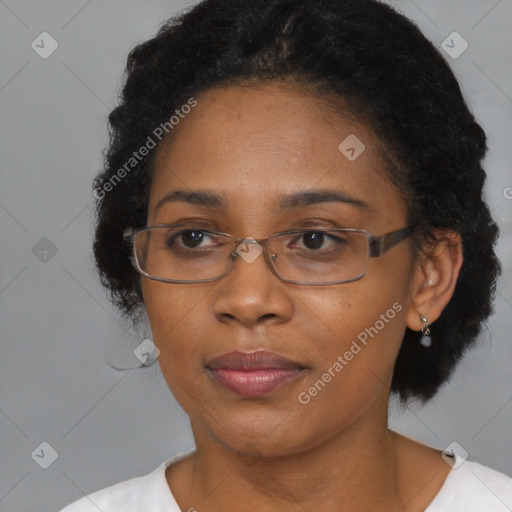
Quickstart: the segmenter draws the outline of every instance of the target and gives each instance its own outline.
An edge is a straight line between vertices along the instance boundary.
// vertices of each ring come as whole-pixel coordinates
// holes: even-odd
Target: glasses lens
[[[299,233],[285,234],[273,237],[269,241],[269,249],[276,272],[284,279],[292,281],[308,283],[330,283],[351,281],[361,278],[366,271],[369,258],[369,246],[368,237],[365,232],[347,230],[345,231],[303,231]]]
[[[165,226],[148,228],[137,233],[134,239],[134,249],[137,262],[142,271],[155,278],[179,282],[187,282],[214,279],[224,274],[230,267],[234,243],[230,238],[203,230],[195,229],[187,229],[182,226],[176,227]]]

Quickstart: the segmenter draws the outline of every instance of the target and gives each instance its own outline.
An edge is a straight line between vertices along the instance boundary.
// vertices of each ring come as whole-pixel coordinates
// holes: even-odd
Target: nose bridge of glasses
[[[244,239],[236,239],[236,246],[232,256],[236,257],[237,256],[244,260],[245,262],[250,264],[257,260],[262,253],[267,257],[268,239],[255,239],[252,237],[248,237]]]

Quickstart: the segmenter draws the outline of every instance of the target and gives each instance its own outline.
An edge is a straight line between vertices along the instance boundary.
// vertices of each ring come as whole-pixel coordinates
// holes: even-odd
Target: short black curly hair
[[[404,402],[411,398],[430,399],[449,376],[465,350],[475,341],[484,320],[490,315],[500,266],[493,249],[499,232],[482,197],[486,175],[480,163],[486,152],[486,136],[466,105],[457,81],[443,57],[410,20],[378,0],[204,0],[187,12],[167,21],[153,38],[135,47],[128,56],[126,78],[119,105],[109,115],[110,141],[102,172],[95,178],[96,216],[94,255],[102,283],[109,291],[112,302],[129,318],[144,309],[139,276],[133,268],[122,241],[123,229],[145,225],[155,151],[131,161],[133,170],[125,166],[137,149],[144,146],[157,128],[193,97],[214,86],[282,81],[315,90],[319,98],[337,97],[368,122],[386,148],[389,175],[402,191],[408,205],[410,218],[424,235],[432,237],[435,228],[453,230],[462,237],[464,261],[453,297],[432,329],[433,343],[428,350],[419,343],[420,333],[407,329],[395,366],[392,387]]]

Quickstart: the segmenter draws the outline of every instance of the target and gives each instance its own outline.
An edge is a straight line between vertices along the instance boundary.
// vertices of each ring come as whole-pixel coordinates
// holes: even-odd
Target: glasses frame
[[[174,284],[190,284],[214,282],[221,279],[231,271],[238,256],[237,249],[248,238],[239,238],[227,233],[193,227],[181,224],[157,224],[134,228],[130,227],[125,229],[123,233],[123,241],[132,264],[136,271],[143,276],[156,281]],[[149,274],[141,268],[135,250],[134,238],[139,232],[148,231],[154,228],[170,228],[179,227],[186,229],[196,230],[215,235],[220,235],[232,239],[236,245],[231,255],[231,263],[229,268],[222,274],[213,278],[197,280],[175,280],[156,277]],[[375,236],[363,229],[347,228],[317,229],[313,228],[294,230],[276,233],[267,238],[253,240],[261,246],[271,272],[282,281],[287,283],[311,286],[341,284],[349,283],[360,280],[367,273],[367,268],[358,276],[346,280],[322,282],[309,282],[290,280],[283,277],[279,274],[274,264],[275,254],[270,255],[268,249],[268,240],[280,236],[298,234],[306,232],[340,232],[359,233],[366,236],[368,240],[368,259],[382,256],[393,247],[411,235],[415,230],[417,226],[409,226],[380,236]]]

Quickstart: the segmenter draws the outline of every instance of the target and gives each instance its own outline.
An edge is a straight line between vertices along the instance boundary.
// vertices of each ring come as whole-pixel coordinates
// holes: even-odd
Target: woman
[[[485,176],[480,164],[486,150],[486,137],[466,106],[454,76],[438,52],[410,21],[376,0],[208,0],[163,26],[156,37],[136,47],[130,54],[121,104],[110,114],[112,136],[105,167],[95,182],[98,214],[94,250],[99,272],[116,305],[135,321],[146,311],[167,385],[190,418],[197,450],[164,461],[153,473],[101,490],[67,507],[63,511],[327,511],[498,511],[512,508],[512,482],[508,477],[478,464],[400,436],[387,428],[388,399],[393,392],[403,401],[430,399],[447,379],[489,315],[499,265],[493,250],[498,230],[481,195]]]

